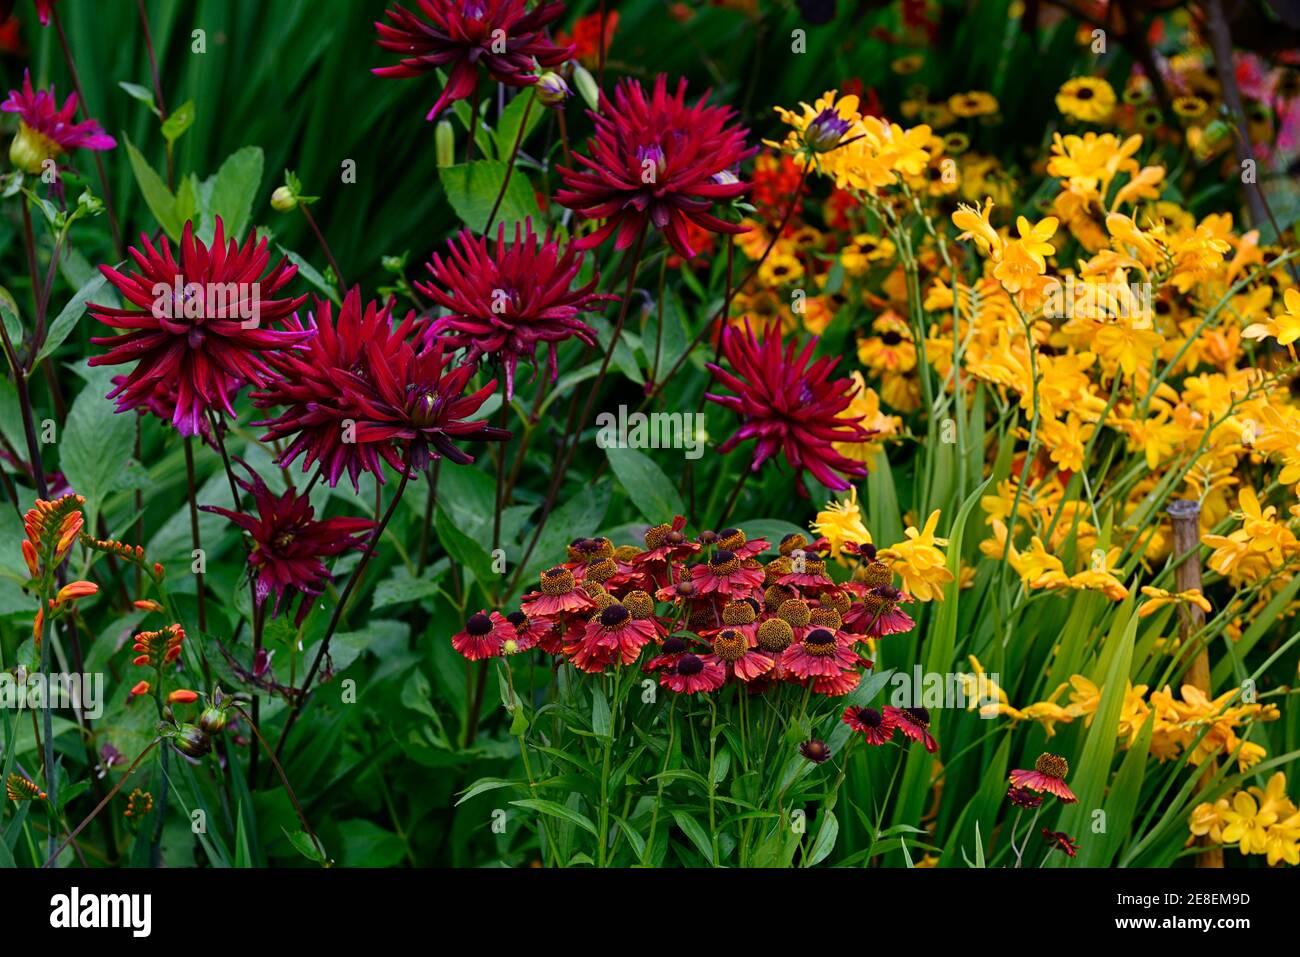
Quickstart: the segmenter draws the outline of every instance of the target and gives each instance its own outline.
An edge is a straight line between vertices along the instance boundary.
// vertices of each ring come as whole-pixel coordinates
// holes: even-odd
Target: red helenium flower
[[[802,473],[806,470],[831,490],[846,490],[851,484],[837,473],[860,478],[866,475],[865,466],[838,453],[833,446],[836,442],[862,442],[873,434],[842,413],[850,404],[853,385],[850,379],[830,379],[839,358],[825,356],[809,363],[818,340],[813,337],[797,355],[794,340],[783,350],[779,328],[769,325],[760,344],[747,322],[744,332],[732,326],[723,331],[722,353],[734,371],[729,372],[710,362],[708,367],[717,381],[737,394],[733,396],[706,393],[706,398],[736,412],[742,421],[741,428],[718,448],[724,455],[743,441],[756,440],[751,469],[756,472],[764,462],[781,451],[798,476],[797,488],[801,495],[807,496]]]
[[[79,97],[74,93],[69,95],[60,109],[57,104],[54,89],[34,91],[28,70],[24,70],[22,90],[10,90],[8,99],[0,105],[1,111],[19,114],[20,129],[11,146],[10,157],[16,166],[31,174],[41,173],[43,160],[56,158],[73,149],[107,150],[116,147],[116,141],[92,118],[79,123],[74,121]]]
[[[311,334],[301,330],[274,330],[269,325],[291,314],[306,298],[271,299],[298,271],[285,257],[269,271],[268,240],[249,235],[242,247],[232,239],[226,244],[223,223],[218,216],[211,248],[195,237],[192,222],[185,225],[178,264],[165,237],[159,250],[142,234],[143,252],[131,247],[129,253],[140,271],[127,274],[105,265],[99,268],[126,301],[124,309],[89,304],[90,315],[112,328],[128,330],[124,335],[91,338],[93,343],[112,347],[106,354],[89,358],[90,366],[136,363],[134,369],[109,392],[119,412],[140,407],[156,407],[161,396],[172,404],[171,421],[183,435],[197,435],[204,414],[214,406],[234,418],[231,382],[260,384],[273,372],[262,352],[295,348]]]
[[[527,10],[526,0],[417,0],[422,17],[396,4],[385,11],[392,25],[376,21],[380,47],[404,55],[398,65],[375,68],[371,72],[383,77],[411,78],[440,69],[449,70],[447,85],[425,118],[431,121],[446,105],[473,95],[478,83],[478,68],[480,64],[493,79],[516,88],[536,83],[535,66],[554,67],[568,60],[574,47],[556,45],[546,37],[545,28],[563,14],[564,3],[548,2]]]
[[[602,302],[617,297],[593,293],[600,278],[594,274],[587,284],[572,289],[584,258],[572,247],[562,250],[548,232],[544,239],[536,236],[528,219],[522,228],[516,223],[513,244],[506,245],[504,223],[498,227],[495,250],[489,252],[487,239],[465,230],[448,244],[447,260],[435,253],[427,267],[435,282],[416,286],[451,313],[434,321],[431,331],[442,334],[451,346],[467,349],[470,361],[484,354],[493,356],[504,369],[507,401],[513,396],[516,367],[521,358],[536,363],[536,350],[540,344],[549,344],[548,367],[552,381],[557,377],[556,346],[573,336],[590,345],[596,342],[595,332],[577,317],[582,313],[597,310]]]
[[[742,233],[747,228],[722,220],[709,212],[715,202],[733,200],[749,188],[732,173],[754,150],[745,148],[746,128],[731,124],[735,114],[729,107],[707,104],[704,97],[691,107],[685,104],[686,79],[681,80],[674,95],[667,92],[667,76],[660,74],[649,97],[638,81],[625,78],[600,113],[589,112],[597,128],[588,145],[590,156],[573,155],[585,170],[558,169],[567,189],[556,192],[557,201],[590,219],[605,219],[605,223],[593,233],[576,241],[580,249],[596,247],[617,230],[616,250],[629,246],[644,227],[654,225],[678,254],[688,259],[696,254],[687,232],[690,223],[714,233]]]
[[[365,518],[336,517],[317,520],[308,496],[290,488],[280,495],[273,493],[259,476],[246,465],[250,480],[238,480],[240,487],[251,494],[256,514],[250,514],[214,506],[201,506],[202,510],[225,516],[249,534],[251,545],[248,561],[256,576],[254,592],[259,605],[272,594],[276,597],[271,616],[276,617],[286,593],[302,595],[295,622],[300,625],[310,609],[310,597],[322,593],[331,573],[322,560],[362,546],[365,542],[356,535],[371,528],[374,522]]]

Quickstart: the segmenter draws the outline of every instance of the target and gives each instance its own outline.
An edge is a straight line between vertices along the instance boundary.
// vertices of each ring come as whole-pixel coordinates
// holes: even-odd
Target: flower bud
[[[203,710],[198,719],[198,727],[207,734],[214,735],[223,731],[228,723],[228,714],[224,708],[213,706],[209,706]]]
[[[279,186],[272,194],[270,201],[272,208],[278,212],[289,212],[296,208],[298,204],[297,198],[289,187],[285,186]]]
[[[573,92],[563,78],[557,73],[548,71],[539,77],[535,86],[537,99],[545,106],[559,106],[572,96]]]
[[[19,130],[11,144],[9,156],[14,166],[26,173],[34,175],[42,173],[45,160],[56,159],[63,153],[62,148],[54,141],[20,121]]]
[[[455,164],[454,131],[451,123],[447,120],[440,120],[435,127],[435,160],[437,167],[444,168]]]
[[[191,724],[184,724],[179,726],[177,733],[172,738],[174,746],[183,754],[189,757],[197,758],[205,756],[211,749],[211,741],[208,735],[198,726]]]

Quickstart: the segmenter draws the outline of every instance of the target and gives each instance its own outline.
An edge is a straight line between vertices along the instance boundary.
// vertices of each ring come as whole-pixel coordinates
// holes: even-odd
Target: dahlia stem
[[[700,330],[683,353],[663,378],[649,393],[638,411],[642,410],[662,392],[662,388],[673,377],[720,318],[725,323],[733,299],[736,293],[747,285],[766,261],[793,215],[799,201],[807,175],[811,167],[811,163],[806,163],[801,171],[800,177],[790,203],[778,227],[774,232],[758,261],[754,263],[725,299],[720,309]]]
[[[103,809],[122,788],[130,778],[132,774],[151,750],[161,742],[162,738],[158,737],[145,747],[123,774],[116,785],[109,792],[80,824],[70,832],[60,845],[49,855],[42,867],[47,868],[53,866],[58,856],[84,829]]]
[[[93,150],[92,154],[103,193],[115,249],[119,259],[125,258],[125,249],[120,228],[106,171],[100,150]],[[91,114],[88,103],[80,83],[79,76],[56,5],[51,5],[50,10],[74,90],[77,95],[81,110],[88,120]]]
[[[441,459],[433,461],[426,471],[427,491],[416,566],[417,579],[423,571],[427,561],[430,535],[437,495],[437,488]]]
[[[599,29],[597,42],[598,54],[598,86],[603,95],[606,61],[606,48],[605,39],[606,35],[607,13],[605,0],[599,0]],[[603,96],[598,96],[597,111],[599,113],[603,104]]]
[[[147,52],[155,98],[161,120],[165,122],[168,115],[162,91],[159,73],[149,24],[143,0],[137,0],[137,8]],[[169,190],[174,188],[174,161],[172,145],[170,141],[166,143],[167,177]]]
[[[508,439],[497,446],[497,464],[495,509],[493,526],[492,557],[494,561],[501,542],[501,525],[502,513],[506,500],[505,488],[506,480],[506,456]],[[499,427],[506,432],[510,403],[503,398],[499,414]],[[497,604],[501,604],[505,596],[498,591]],[[501,585],[505,585],[505,576],[503,572]]]
[[[296,814],[305,832],[312,841],[317,850],[323,853],[323,846],[309,824],[294,790],[291,785],[283,768],[261,732],[255,719],[236,704],[233,709],[245,718],[261,746],[266,752],[278,774],[283,787],[292,804]]]
[[[534,529],[524,555],[518,565],[506,595],[513,592],[533,552],[554,506],[557,495],[577,448],[582,432],[585,428],[625,324],[633,294],[635,281],[640,265],[649,223],[648,218],[643,223],[629,259],[628,277],[616,325],[597,375],[576,427],[570,430],[571,439],[550,484],[542,513]]]
[[[716,527],[722,528],[730,517],[744,487],[752,472],[750,468],[742,466],[740,474],[728,498],[716,523]]]
[[[562,148],[565,160],[566,166],[572,166],[572,159],[567,130],[567,125],[562,106],[556,113],[561,140]]]
[[[483,231],[484,236],[490,233],[510,182],[513,170],[525,133],[530,113],[536,98],[535,90],[529,92],[523,116],[520,122],[509,158],[507,159],[505,174]]]
[[[30,467],[36,492],[39,498],[48,500],[49,494],[35,428],[27,376],[18,358],[16,350],[3,323],[0,323],[0,341],[3,345],[5,355],[13,369],[30,461]]]
[[[55,772],[52,721],[52,696],[46,695],[42,708],[43,730],[43,755],[45,790],[47,794],[51,809],[57,809],[57,776]],[[53,634],[47,635],[47,622],[43,621],[38,637],[41,646],[40,653],[42,674],[48,676],[50,672],[50,644]],[[52,819],[47,838],[47,856],[52,859],[55,855],[55,832]],[[47,588],[42,588],[39,598],[42,610],[46,608],[51,598]]]
[[[403,469],[401,479],[393,499],[384,514],[358,564],[349,578],[335,607],[312,664],[298,693],[293,696],[290,713],[275,749],[276,759],[281,756],[290,731],[296,722],[308,694],[351,596],[375,552],[382,535],[392,518],[410,480],[412,469],[408,463]]]
[[[196,491],[196,485],[192,436],[185,436],[184,447],[192,546],[197,551],[202,551]],[[197,586],[197,610],[200,632],[207,632],[206,618],[204,572],[196,572]]]
[[[309,210],[306,204],[299,203],[299,207],[323,251],[326,258],[338,281],[340,288],[347,290],[347,285],[342,272],[323,234]]]

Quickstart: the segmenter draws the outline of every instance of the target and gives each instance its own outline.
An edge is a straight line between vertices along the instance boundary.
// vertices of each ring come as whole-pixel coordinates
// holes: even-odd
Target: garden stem
[[[631,255],[626,286],[618,318],[609,344],[591,390],[566,451],[552,479],[542,511],[523,556],[518,565],[507,595],[514,591],[551,513],[559,490],[574,456],[582,433],[585,428],[624,326],[633,296],[634,286],[641,259],[649,223],[648,217],[643,223]]]
[[[408,463],[403,469],[401,480],[392,501],[384,514],[358,564],[349,578],[334,610],[315,657],[298,694],[293,697],[290,712],[275,749],[276,759],[281,756],[290,731],[296,722],[309,691],[350,598],[353,592],[376,550],[383,533],[392,518],[408,484],[412,471]]]
[[[196,486],[192,436],[186,436],[184,440],[184,449],[192,545],[193,549],[201,555],[202,551],[198,511],[196,497]],[[204,573],[199,570],[196,574],[197,584],[197,611],[200,632],[207,632],[206,618]],[[209,676],[209,691],[211,691],[210,678]]]
[[[1200,502],[1193,499],[1179,499],[1170,503],[1167,509],[1172,521],[1176,589],[1180,593],[1192,590],[1201,591],[1202,583],[1199,555],[1200,543]],[[1192,654],[1186,681],[1210,697],[1211,673],[1208,651],[1203,642],[1189,648]],[[1205,625],[1205,616],[1202,608],[1189,602],[1178,602],[1179,631],[1184,644]],[[1224,867],[1222,847],[1211,842],[1208,834],[1197,836],[1196,843],[1205,850],[1196,856],[1196,868],[1220,868]],[[1215,762],[1208,758],[1200,782],[1201,789],[1210,787],[1214,779]]]
[[[316,238],[341,288],[347,290],[347,285],[345,279],[329,245],[306,204],[299,202],[299,208]]]
[[[510,182],[513,170],[525,133],[529,116],[536,98],[535,91],[530,91],[510,155],[507,161],[504,176],[482,234],[487,237],[494,223]]]

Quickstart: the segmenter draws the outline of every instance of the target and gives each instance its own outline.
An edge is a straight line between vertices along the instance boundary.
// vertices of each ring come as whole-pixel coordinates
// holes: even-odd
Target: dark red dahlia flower
[[[143,251],[129,250],[140,272],[125,274],[105,265],[99,268],[127,302],[124,309],[89,304],[90,314],[108,326],[129,331],[124,335],[91,338],[93,343],[112,347],[106,354],[90,358],[90,366],[136,363],[135,368],[109,393],[119,412],[153,404],[163,395],[173,402],[171,421],[183,435],[197,435],[205,412],[214,407],[233,417],[231,382],[260,384],[273,372],[262,352],[295,348],[311,334],[301,330],[275,330],[269,326],[293,312],[307,298],[273,299],[269,297],[291,280],[298,270],[284,258],[268,272],[268,240],[257,241],[252,233],[241,247],[232,239],[227,246],[221,220],[217,217],[211,250],[193,235],[193,223],[185,224],[178,264],[165,237],[158,251],[142,233]]]
[[[318,464],[332,488],[346,472],[356,488],[362,471],[382,477],[382,447],[391,443],[386,439],[365,442],[356,435],[358,414],[353,395],[372,391],[369,344],[375,343],[375,354],[385,356],[405,339],[422,336],[426,328],[411,311],[396,327],[393,323],[391,301],[383,305],[373,301],[362,305],[359,287],[353,287],[345,296],[336,318],[330,301],[317,299],[305,329],[295,315],[288,325],[311,337],[301,352],[283,352],[273,358],[278,375],[251,397],[258,408],[285,407],[278,417],[256,423],[269,429],[262,441],[290,440],[277,463],[286,466],[304,454],[303,472]]]
[[[45,159],[56,159],[73,149],[107,150],[116,147],[116,142],[93,118],[79,123],[73,121],[77,111],[78,96],[74,93],[69,95],[60,109],[57,105],[54,89],[33,91],[29,71],[24,70],[22,91],[10,90],[8,99],[0,107],[1,111],[19,114],[19,131],[11,144],[10,157],[15,166],[30,174],[41,174]]]
[[[346,396],[357,411],[356,442],[377,443],[379,452],[399,473],[408,469],[423,470],[432,459],[445,457],[456,464],[470,464],[474,459],[454,444],[454,440],[504,441],[510,438],[511,432],[469,419],[496,389],[495,378],[472,394],[465,391],[476,369],[472,362],[452,366],[452,356],[445,353],[443,339],[435,337],[418,352],[411,342],[394,338],[385,341],[373,340],[367,344],[367,370],[372,388],[354,388]]]
[[[480,63],[492,78],[509,86],[522,87],[536,83],[536,66],[555,67],[571,57],[574,47],[553,44],[543,30],[564,13],[563,2],[544,2],[529,10],[525,0],[417,0],[422,17],[396,4],[385,12],[392,25],[376,21],[380,47],[404,55],[398,65],[372,69],[375,75],[408,79],[443,68],[449,71],[447,85],[425,118],[430,121],[448,104],[472,96],[477,85]]]
[[[674,95],[667,94],[667,76],[660,74],[649,98],[638,80],[624,79],[600,113],[590,113],[597,129],[588,146],[590,157],[573,154],[585,170],[558,169],[567,188],[556,193],[556,200],[589,219],[605,219],[605,223],[593,233],[577,241],[579,248],[596,247],[617,230],[616,250],[629,246],[648,223],[661,230],[674,251],[686,258],[696,255],[687,231],[690,223],[714,233],[742,233],[746,228],[723,220],[709,213],[715,202],[736,199],[749,188],[733,172],[754,151],[745,147],[746,128],[731,124],[735,114],[728,106],[708,105],[703,97],[693,107],[685,104],[686,81],[682,78]]]
[[[562,251],[549,232],[544,239],[534,233],[529,219],[522,229],[516,224],[513,244],[505,244],[505,224],[498,227],[495,251],[489,253],[487,237],[476,237],[467,229],[449,243],[447,260],[435,254],[427,267],[435,283],[415,285],[451,313],[434,321],[432,332],[442,333],[451,346],[468,349],[469,361],[486,354],[494,357],[504,369],[507,401],[513,396],[516,366],[522,358],[536,363],[536,350],[540,344],[549,344],[548,367],[553,382],[557,375],[556,346],[573,336],[592,346],[596,340],[595,332],[577,316],[599,308],[601,302],[618,297],[593,293],[600,278],[595,275],[581,288],[570,288],[582,265],[582,255],[571,247]]]
[[[251,468],[241,462],[249,473],[249,480],[238,479],[240,487],[252,494],[256,515],[214,506],[201,506],[202,510],[225,516],[249,534],[252,542],[248,561],[256,576],[254,592],[259,606],[270,594],[276,595],[271,617],[277,617],[285,593],[302,595],[294,624],[301,624],[310,609],[311,596],[321,594],[331,574],[322,560],[365,545],[357,535],[371,528],[374,522],[365,518],[340,517],[317,519],[307,495],[290,488],[280,495],[274,494]]]
[[[716,380],[734,392],[734,396],[706,394],[706,398],[738,413],[742,427],[718,448],[723,455],[744,441],[757,440],[750,469],[756,472],[764,462],[781,451],[798,476],[797,489],[806,497],[802,473],[806,470],[831,490],[845,490],[851,486],[840,474],[856,477],[866,476],[866,467],[836,452],[834,442],[863,442],[873,434],[842,413],[850,404],[853,385],[849,379],[830,379],[839,358],[825,356],[809,363],[818,340],[813,337],[797,356],[793,340],[783,351],[779,328],[769,326],[760,345],[747,322],[744,332],[729,326],[722,335],[722,353],[734,371],[728,372],[711,362],[707,365]]]

